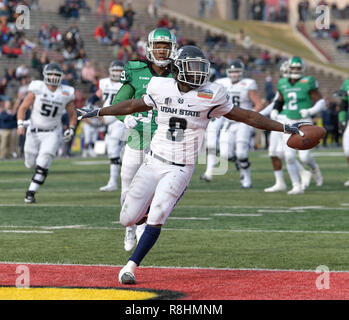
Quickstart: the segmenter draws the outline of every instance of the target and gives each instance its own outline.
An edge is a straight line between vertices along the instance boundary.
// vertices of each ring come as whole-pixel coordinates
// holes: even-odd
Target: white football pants
[[[26,133],[26,138],[24,147],[25,165],[27,168],[34,169],[37,165],[43,168],[48,169],[52,162],[62,141],[62,129],[60,126],[52,131],[46,132],[31,132],[31,127],[29,126]]]
[[[147,224],[153,225],[164,224],[167,218],[184,192],[191,179],[195,165],[180,166],[167,164],[153,157],[148,152],[143,163],[137,172],[130,186],[120,213],[120,222],[125,226],[131,226],[138,222],[144,215],[150,204]]]

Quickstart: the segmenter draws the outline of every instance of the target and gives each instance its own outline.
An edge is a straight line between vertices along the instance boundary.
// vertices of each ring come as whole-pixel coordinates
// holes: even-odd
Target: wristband
[[[24,121],[22,120],[18,120],[17,123],[17,127],[19,128],[24,127]]]

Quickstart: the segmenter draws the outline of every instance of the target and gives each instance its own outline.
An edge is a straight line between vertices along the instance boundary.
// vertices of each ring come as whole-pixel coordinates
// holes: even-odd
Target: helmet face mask
[[[292,79],[299,79],[304,75],[305,69],[305,64],[302,58],[296,56],[291,58],[290,58],[288,62],[289,62],[288,71],[289,69],[289,78]]]
[[[124,65],[122,61],[120,61],[116,60],[116,61],[111,62],[109,69],[109,78],[113,81],[120,81],[121,74],[124,68]]]
[[[44,67],[43,74],[44,78],[44,82],[46,85],[55,86],[59,86],[61,83],[63,76],[63,72],[59,65],[55,63],[49,63]]]
[[[178,51],[178,54],[173,63],[173,71],[175,78],[177,81],[187,85],[193,89],[199,87],[203,85],[209,80],[210,70],[210,62],[206,59],[204,55],[198,47],[192,46],[185,46]]]
[[[176,38],[174,34],[169,30],[165,28],[158,28],[153,30],[153,31],[149,33],[148,38],[146,50],[146,55],[147,59],[155,64],[160,67],[165,67],[170,64],[171,60],[175,55],[177,47]]]
[[[245,67],[242,61],[238,59],[235,60],[234,59],[231,65],[226,71],[227,76],[231,79],[232,83],[236,83],[242,80],[244,73]]]

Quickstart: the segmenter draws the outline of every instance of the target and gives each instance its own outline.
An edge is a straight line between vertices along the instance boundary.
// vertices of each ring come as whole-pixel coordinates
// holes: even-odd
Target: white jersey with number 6
[[[151,142],[151,151],[166,160],[180,164],[195,164],[196,159],[204,137],[207,126],[211,118],[218,118],[228,113],[233,107],[231,100],[225,88],[218,84],[209,82],[198,88],[185,93],[180,92],[176,81],[171,78],[153,77],[148,84],[147,93],[143,98],[146,104],[154,108],[158,111],[158,128]]]
[[[33,80],[28,87],[28,91],[33,93],[35,97],[31,114],[31,126],[35,128],[46,130],[53,129],[61,125],[61,120],[62,114],[65,109],[67,104],[75,99],[74,94],[75,91],[73,87],[65,85],[59,85],[54,92],[50,91],[44,82],[40,80]]]
[[[104,78],[100,80],[99,84],[99,88],[101,89],[103,97],[102,98],[104,103],[103,104],[103,108],[109,106],[111,106],[114,99],[114,98],[121,87],[123,83],[113,81],[109,78]],[[103,117],[105,125],[106,124],[110,124],[118,119],[115,118],[117,117],[111,116],[105,116]]]
[[[253,110],[253,104],[249,97],[249,91],[254,90],[258,91],[258,87],[255,79],[245,78],[234,84],[232,83],[230,78],[226,77],[227,78],[222,78],[215,81],[215,82],[224,86],[227,90],[230,96],[233,105],[244,109]]]

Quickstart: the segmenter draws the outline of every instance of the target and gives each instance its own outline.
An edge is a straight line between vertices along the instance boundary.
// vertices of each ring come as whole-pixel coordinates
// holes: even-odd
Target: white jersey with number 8
[[[204,137],[207,126],[211,118],[218,118],[228,113],[233,107],[232,103],[226,90],[223,86],[213,83],[207,83],[199,88],[190,91],[186,93],[181,93],[178,88],[177,82],[171,78],[153,77],[149,83],[147,89],[147,93],[144,97],[145,103],[158,111],[158,128],[151,142],[151,151],[155,154],[169,161],[180,164],[195,164],[196,159]]]

